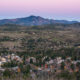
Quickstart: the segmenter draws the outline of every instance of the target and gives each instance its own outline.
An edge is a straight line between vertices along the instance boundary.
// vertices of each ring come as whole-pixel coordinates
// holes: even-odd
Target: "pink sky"
[[[28,16],[34,14],[32,15],[37,15],[41,16],[46,17],[57,19],[63,19],[76,20],[80,20],[80,0],[0,0],[0,17],[3,18],[8,18],[23,17]]]

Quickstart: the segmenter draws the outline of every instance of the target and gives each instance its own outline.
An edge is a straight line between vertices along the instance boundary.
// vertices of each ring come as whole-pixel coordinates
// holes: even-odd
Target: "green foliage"
[[[16,61],[13,61],[5,63],[1,66],[4,68],[9,68],[18,66],[18,65]]]
[[[74,64],[71,64],[71,69],[74,70],[75,68]]]
[[[33,64],[33,59],[30,59],[30,63]]]
[[[3,76],[7,77],[11,77],[12,74],[10,70],[6,69],[3,73]]]
[[[26,66],[22,69],[22,73],[26,76],[29,76],[30,72],[30,66],[28,66],[30,65]]]
[[[65,63],[63,61],[61,64],[61,70],[64,70]]]

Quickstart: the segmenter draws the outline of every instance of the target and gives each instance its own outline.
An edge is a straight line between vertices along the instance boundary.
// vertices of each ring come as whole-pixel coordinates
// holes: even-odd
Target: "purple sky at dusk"
[[[26,17],[32,15],[41,16],[46,18],[59,19],[73,20],[77,20],[80,21],[80,0],[0,0],[0,19],[11,18]]]

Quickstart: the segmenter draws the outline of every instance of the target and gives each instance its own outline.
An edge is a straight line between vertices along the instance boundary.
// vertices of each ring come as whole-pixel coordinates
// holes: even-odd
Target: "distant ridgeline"
[[[25,18],[16,18],[16,19],[3,19],[3,20],[0,20],[0,25],[8,24],[8,26],[10,26],[9,24],[23,25],[23,26],[40,26],[40,25],[47,25],[47,24],[58,24],[58,25],[64,24],[65,25],[65,24],[73,24],[73,25],[76,24],[76,25],[80,25],[80,23],[78,21],[67,21],[67,20],[53,20],[53,19],[46,19],[39,16],[29,16],[29,17],[25,17]],[[12,26],[12,25],[11,25]],[[14,26],[14,25],[13,25]]]

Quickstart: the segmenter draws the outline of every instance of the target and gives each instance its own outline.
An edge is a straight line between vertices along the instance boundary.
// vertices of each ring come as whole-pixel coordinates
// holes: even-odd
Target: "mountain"
[[[70,21],[64,20],[60,20],[46,19],[39,16],[28,16],[30,17],[20,18],[12,19],[8,19],[0,20],[0,25],[9,24],[14,24],[21,25],[30,26],[39,25],[52,24],[60,23],[63,24],[68,24],[79,23],[76,21]]]

